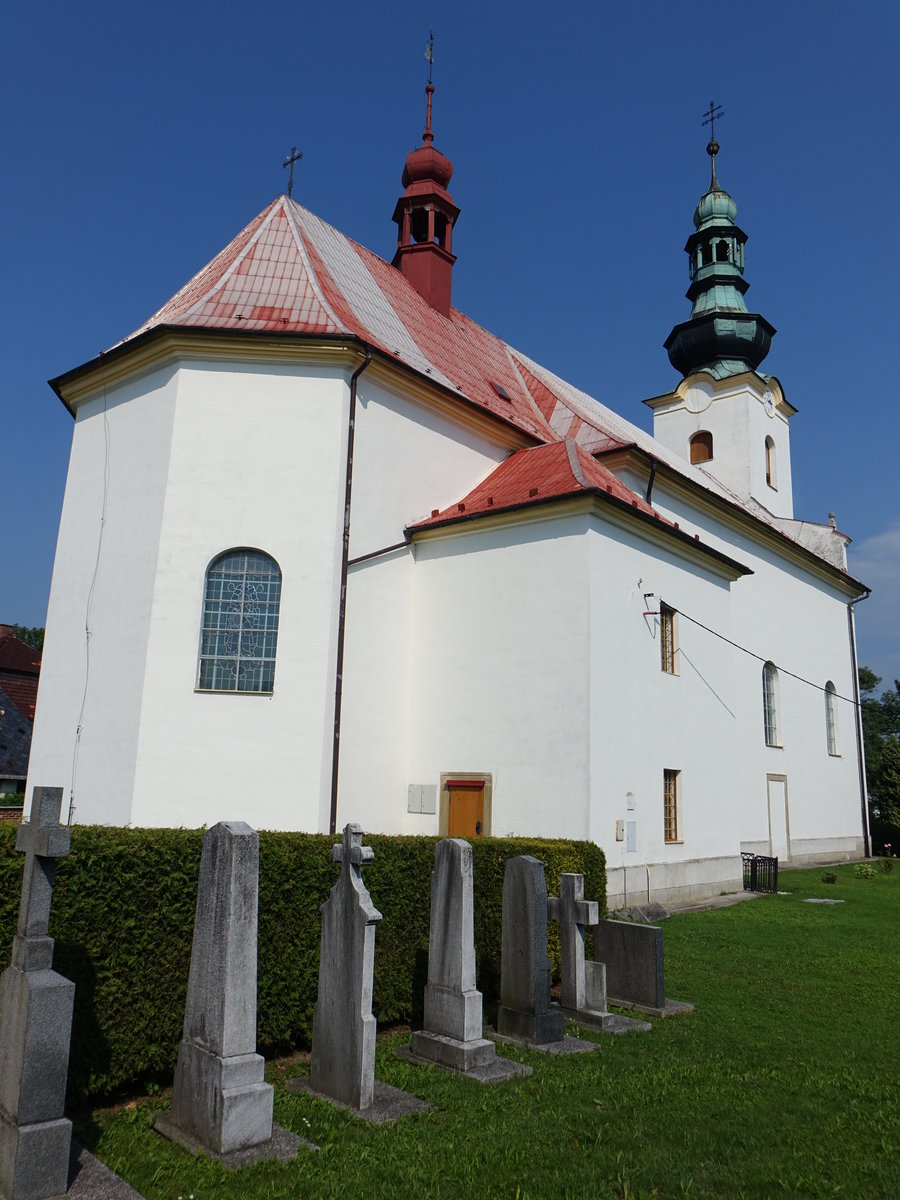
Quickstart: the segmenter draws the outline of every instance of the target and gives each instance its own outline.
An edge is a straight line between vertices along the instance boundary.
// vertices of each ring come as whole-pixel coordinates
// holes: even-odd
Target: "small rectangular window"
[[[675,610],[661,602],[659,615],[660,625],[660,636],[661,670],[666,673],[675,674]]]
[[[666,843],[675,843],[681,841],[680,830],[680,806],[679,787],[678,783],[680,770],[664,769],[664,835]]]

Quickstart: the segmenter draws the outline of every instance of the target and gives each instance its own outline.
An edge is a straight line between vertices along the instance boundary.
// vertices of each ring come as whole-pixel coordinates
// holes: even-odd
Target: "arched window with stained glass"
[[[239,549],[226,552],[213,560],[206,571],[197,684],[197,690],[206,691],[267,694],[273,691],[282,576],[278,564],[269,556],[256,549]]]

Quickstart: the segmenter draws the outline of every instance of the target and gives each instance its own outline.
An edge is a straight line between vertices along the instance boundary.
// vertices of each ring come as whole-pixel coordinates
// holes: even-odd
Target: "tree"
[[[889,842],[896,850],[900,848],[900,681],[894,680],[894,689],[886,689],[879,698],[873,694],[882,680],[868,668],[862,666],[859,670],[860,689],[862,693],[861,706],[868,784],[870,818],[873,846],[879,849]]]
[[[12,625],[11,630],[13,635],[33,648],[39,651],[43,649],[44,633],[44,627],[27,627],[20,625]]]

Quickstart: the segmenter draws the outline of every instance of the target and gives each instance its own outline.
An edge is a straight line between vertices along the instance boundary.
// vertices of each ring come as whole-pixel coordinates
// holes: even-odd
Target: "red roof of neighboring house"
[[[498,466],[460,501],[415,524],[411,532],[478,515],[493,513],[584,493],[603,492],[649,516],[662,521],[658,513],[573,440],[567,440],[516,452]]]
[[[34,719],[37,693],[41,662],[41,653],[14,635],[10,625],[0,624],[0,685],[9,697],[31,723]]]

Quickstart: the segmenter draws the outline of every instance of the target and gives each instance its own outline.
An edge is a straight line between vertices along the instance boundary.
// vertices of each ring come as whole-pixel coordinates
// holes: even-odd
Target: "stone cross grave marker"
[[[474,937],[473,851],[469,841],[454,838],[440,841],[435,848],[435,866],[432,874],[428,982],[425,990],[424,1029],[412,1033],[412,1053],[463,1073],[487,1066],[496,1056],[494,1043],[482,1037],[482,995],[476,988],[476,967]]]
[[[0,1195],[6,1200],[41,1200],[66,1193],[72,1123],[63,1116],[65,1099],[75,985],[52,970],[54,940],[47,936],[56,860],[69,854],[72,830],[59,824],[63,788],[34,788],[30,820],[19,825],[15,848],[26,855],[17,931],[14,938],[11,965],[0,976]]]
[[[245,822],[220,822],[206,831],[203,841],[185,1020],[175,1076],[171,1112],[158,1118],[155,1126],[165,1135],[193,1148],[193,1143],[218,1156],[226,1156],[268,1143],[273,1133],[273,1086],[264,1082],[264,1058],[256,1053],[258,874],[259,835]]]
[[[551,965],[547,950],[547,893],[543,864],[533,856],[515,856],[507,861],[504,877],[502,908],[501,1000],[498,1010],[497,1033],[512,1040],[541,1044],[563,1040],[564,1017],[560,1011],[551,1009],[550,1000]]]
[[[374,858],[374,850],[362,844],[362,828],[356,824],[348,824],[343,831],[343,843],[332,848],[332,860],[342,863],[340,876],[321,908],[322,919],[318,997],[314,1012],[310,1081],[311,1088],[360,1111],[371,1106],[374,1100],[376,1024],[372,1011],[375,927],[383,915],[375,908],[361,877],[361,866]]]
[[[548,917],[560,923],[562,990],[562,1009],[577,1015],[586,1012],[603,1013],[606,1009],[606,980],[604,963],[585,961],[584,936],[585,926],[595,926],[599,919],[599,902],[584,900],[584,875],[579,873],[562,873],[560,884],[560,896],[548,899]]]

